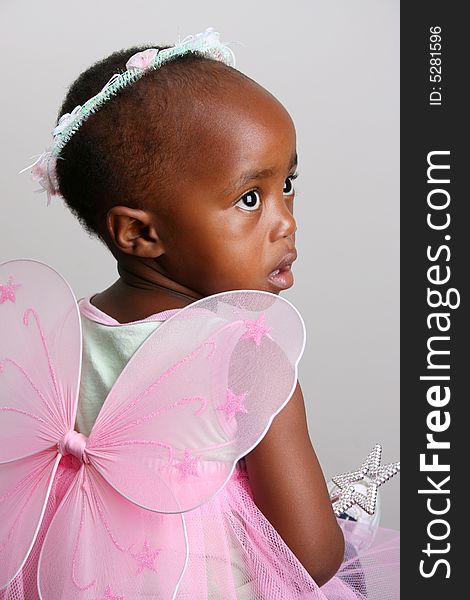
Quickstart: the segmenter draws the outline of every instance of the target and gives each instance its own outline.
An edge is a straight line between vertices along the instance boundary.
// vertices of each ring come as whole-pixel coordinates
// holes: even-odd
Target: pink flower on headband
[[[158,53],[160,51],[156,49],[148,49],[143,51],[139,52],[134,55],[127,61],[126,65],[126,69],[137,68],[145,71]]]
[[[51,150],[46,150],[33,165],[23,170],[24,171],[28,169],[31,171],[32,180],[38,182],[42,189],[37,191],[46,191],[48,200],[47,205],[49,205],[52,196],[56,196],[60,194],[56,170],[56,158],[52,156]]]
[[[52,134],[54,137],[60,133],[65,129],[66,129],[71,122],[76,119],[77,114],[79,113],[82,107],[78,104],[71,113],[66,113],[60,117],[59,121],[56,127],[53,129]]]

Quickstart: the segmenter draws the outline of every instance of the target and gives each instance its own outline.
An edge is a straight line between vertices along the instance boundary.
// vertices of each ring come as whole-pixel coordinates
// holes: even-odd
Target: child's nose
[[[292,199],[287,199],[283,197],[277,202],[273,222],[273,235],[274,239],[289,237],[293,237],[297,229],[296,221],[293,215],[293,203]]]

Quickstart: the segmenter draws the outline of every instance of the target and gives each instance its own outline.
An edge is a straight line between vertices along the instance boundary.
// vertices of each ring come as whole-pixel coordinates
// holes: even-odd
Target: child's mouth
[[[278,269],[270,274],[268,278],[270,282],[280,289],[286,289],[290,288],[293,284],[294,280],[293,274],[291,270],[291,265]]]
[[[268,279],[273,285],[279,289],[288,289],[293,285],[294,279],[291,269],[292,263],[297,259],[297,254],[295,250],[290,252],[281,260],[276,269],[269,274]]]

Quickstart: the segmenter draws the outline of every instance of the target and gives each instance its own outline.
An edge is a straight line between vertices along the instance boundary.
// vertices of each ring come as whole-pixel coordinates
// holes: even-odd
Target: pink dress
[[[90,539],[85,551],[72,547],[79,535],[87,514],[82,506],[82,517],[77,524],[58,523],[65,548],[73,558],[69,573],[78,596],[88,600],[126,600],[146,598],[188,600],[390,600],[398,598],[398,533],[380,528],[372,542],[369,529],[359,523],[339,519],[345,535],[346,553],[342,568],[327,584],[319,588],[265,517],[254,503],[248,478],[241,458],[226,485],[210,499],[184,514],[183,533],[188,542],[189,551],[186,568],[175,593],[174,582],[165,582],[165,576],[177,563],[185,560],[175,532],[181,529],[181,515],[152,513],[152,519],[145,526],[156,535],[141,547],[125,546],[119,541],[120,523],[114,523],[102,512],[98,500],[90,509],[91,519],[97,521],[107,539],[107,547]],[[87,297],[79,303],[83,330],[82,374],[77,417],[78,430],[87,435],[100,406],[93,406],[93,387],[98,387],[97,398],[103,397],[104,388],[112,388],[114,367],[115,375],[152,330],[177,311],[156,314],[142,321],[121,325],[92,305]],[[76,480],[81,464],[75,456],[68,454],[60,460],[40,529],[28,558],[18,575],[0,594],[0,600],[35,600],[39,598],[37,580],[39,555],[53,518],[61,501],[74,502],[75,497],[70,491],[72,482]],[[121,558],[124,553],[135,566],[133,591],[124,595],[120,591],[118,573],[116,580],[107,582],[100,591],[81,576],[83,565],[106,565],[113,560],[113,552]],[[188,485],[188,495],[195,484],[195,463],[185,454],[179,464],[179,480]],[[68,568],[61,564],[62,547],[47,554],[48,577],[54,577],[55,569]],[[103,354],[100,362],[92,344],[103,330],[107,331],[109,355]],[[215,461],[204,470],[204,478],[218,477]],[[54,592],[54,597],[69,599],[58,590]],[[204,446],[203,434],[198,433],[198,445]],[[161,585],[155,586],[153,574],[158,574]],[[88,482],[82,479],[78,487],[86,488]],[[116,364],[112,365],[115,354],[121,354]],[[109,343],[114,337],[115,347],[109,349]],[[149,511],[140,510],[145,520]],[[93,494],[83,496],[85,503]],[[123,501],[116,493],[116,503]],[[132,474],[124,472],[123,479]]]

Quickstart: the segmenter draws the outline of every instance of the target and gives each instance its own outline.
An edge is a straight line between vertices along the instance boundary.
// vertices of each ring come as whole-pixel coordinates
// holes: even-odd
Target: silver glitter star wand
[[[400,463],[396,462],[381,466],[382,445],[376,444],[371,452],[358,470],[342,474],[332,478],[333,486],[330,487],[330,498],[332,502],[334,513],[338,516],[342,515],[352,507],[356,505],[363,509],[368,515],[374,515],[376,509],[378,496],[378,488],[396,474],[400,471]]]

